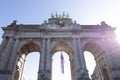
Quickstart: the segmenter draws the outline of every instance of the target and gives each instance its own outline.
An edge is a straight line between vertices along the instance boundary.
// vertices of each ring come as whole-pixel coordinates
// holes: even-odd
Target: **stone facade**
[[[94,55],[97,66],[96,66],[98,70],[99,76],[99,80],[120,80],[120,60],[119,62],[120,56],[120,48],[116,40],[115,41],[115,36],[114,31],[115,29],[103,22],[99,25],[82,25],[78,24],[75,22],[73,22],[71,18],[55,18],[53,17],[39,25],[35,25],[17,24],[17,21],[15,21],[10,25],[6,27],[2,27],[2,28],[4,32],[2,39],[3,38],[2,42],[0,46],[0,80],[21,80],[24,65],[26,56],[31,52],[36,51],[38,51],[40,54],[39,68],[38,75],[38,79],[36,80],[51,80],[51,76],[52,70],[51,72],[52,62],[52,57],[54,53],[58,51],[62,51],[66,52],[69,56],[70,58],[71,72],[72,80],[89,80],[88,73],[87,68],[86,70],[86,65],[84,57],[84,51],[89,51]]]

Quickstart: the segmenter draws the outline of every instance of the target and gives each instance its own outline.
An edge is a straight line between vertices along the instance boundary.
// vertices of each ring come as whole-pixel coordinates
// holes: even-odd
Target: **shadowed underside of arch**
[[[84,51],[88,51],[90,52],[95,56],[93,57],[97,57],[100,53],[101,55],[102,51],[101,47],[96,44],[97,43],[90,42],[88,43],[86,43],[84,47]]]
[[[37,51],[40,52],[40,49],[38,45],[31,42],[29,43],[28,43],[22,46],[22,49],[21,47],[20,52],[26,54],[27,56],[28,53]]]
[[[52,56],[55,52],[59,51],[63,51],[66,52],[70,57],[70,55],[72,52],[72,50],[69,45],[64,42],[65,41],[61,41],[57,43],[56,43],[52,49]]]

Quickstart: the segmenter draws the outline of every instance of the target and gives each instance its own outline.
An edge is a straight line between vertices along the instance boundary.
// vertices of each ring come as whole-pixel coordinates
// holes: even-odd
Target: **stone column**
[[[49,38],[47,38],[47,42],[46,46],[47,44],[46,57],[46,74],[47,80],[50,80],[51,78],[51,53],[50,55],[51,47],[51,43]]]
[[[79,60],[78,51],[77,39],[75,38],[73,38],[73,58],[74,56],[73,61],[74,68],[75,76],[75,80],[79,80],[80,76],[80,64]]]
[[[10,70],[12,70],[15,64],[18,53],[17,54],[18,50],[19,39],[16,39],[12,52],[10,58],[7,69]],[[18,61],[18,60],[17,59],[17,61]]]
[[[78,39],[79,51],[81,64],[82,69],[87,70],[85,61],[84,54],[81,41],[79,40],[81,39]]]
[[[9,80],[11,72],[10,74],[10,71],[7,70],[6,67],[7,69],[7,65],[9,58],[10,54],[12,50],[13,44],[14,46],[14,41],[13,37],[10,37],[5,49],[2,54],[1,56],[0,67],[0,80]]]
[[[0,58],[1,58],[2,53],[4,50],[7,44],[7,40],[6,37],[3,37],[3,39],[0,46]]]
[[[81,74],[85,74],[85,77],[88,78],[89,78],[88,71],[87,71],[85,59],[83,50],[82,43],[80,39],[78,39],[79,51],[79,53],[81,66],[82,71],[81,69]]]
[[[7,70],[13,71],[12,72],[11,78],[12,76],[11,80],[13,80],[15,70],[16,70],[17,63],[18,61],[18,51],[19,39],[17,37],[16,40],[11,54],[10,59],[8,63]]]
[[[41,43],[42,47],[40,55],[39,67],[38,76],[38,80],[41,80],[41,76],[44,76],[44,71],[45,65],[44,67],[45,61],[45,49],[46,41],[44,37],[42,40],[42,45]]]
[[[14,40],[13,37],[10,37],[7,45],[5,51],[4,50],[1,57],[1,61],[0,64],[3,64],[1,65],[0,65],[0,69],[5,70],[6,70],[7,65],[9,58],[10,55],[14,44]]]

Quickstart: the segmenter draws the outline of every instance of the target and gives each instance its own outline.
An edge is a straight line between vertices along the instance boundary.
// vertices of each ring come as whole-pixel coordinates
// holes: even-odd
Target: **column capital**
[[[19,40],[21,38],[19,37],[15,37],[16,40]]]
[[[81,40],[83,38],[81,37],[76,38]]]
[[[8,36],[9,40],[10,39],[14,38],[14,36]]]
[[[46,39],[46,37],[42,37],[41,39],[44,40],[42,39]]]
[[[50,37],[45,38],[48,40],[49,40],[52,38]]]
[[[46,39],[46,38],[41,37],[43,38],[41,40],[44,44]]]
[[[72,37],[72,39],[77,39],[77,37]]]
[[[45,40],[50,39],[51,39],[51,37],[42,37],[42,39],[47,39]]]
[[[72,39],[81,39],[82,37],[73,36]]]

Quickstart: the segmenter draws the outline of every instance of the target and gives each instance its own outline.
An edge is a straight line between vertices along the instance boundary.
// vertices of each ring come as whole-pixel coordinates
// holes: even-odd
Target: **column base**
[[[80,80],[90,80],[89,75],[87,74],[83,74],[82,73],[81,78]]]
[[[38,79],[36,80],[51,80],[50,75],[50,71],[39,71],[38,74]]]

